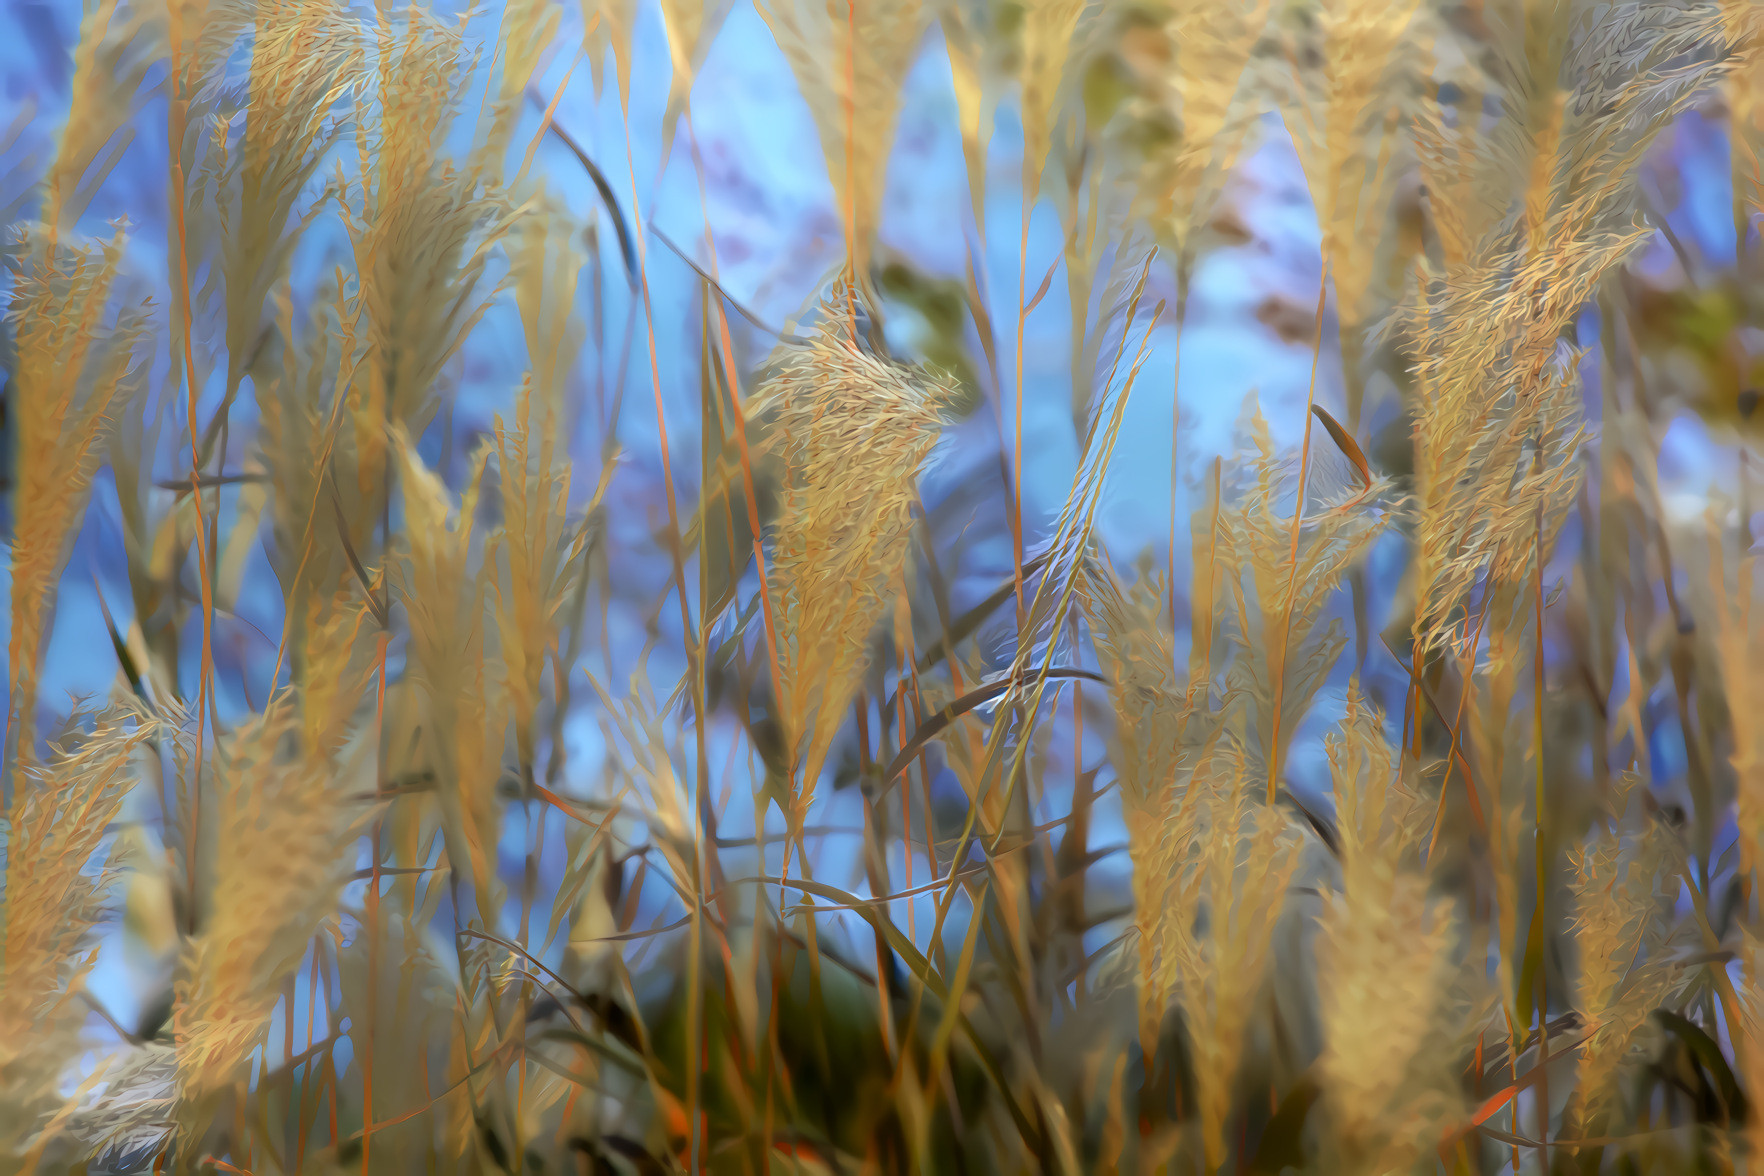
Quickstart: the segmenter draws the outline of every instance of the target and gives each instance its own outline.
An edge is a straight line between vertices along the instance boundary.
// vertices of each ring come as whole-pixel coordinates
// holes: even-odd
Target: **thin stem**
[[[682,627],[682,636],[693,664],[688,671],[696,680],[703,677],[702,659],[693,655],[697,645],[688,604],[676,490],[672,473],[670,447],[661,382],[650,285],[647,275],[645,236],[641,203],[636,187],[628,109],[621,94],[621,114],[624,125],[628,173],[632,189],[632,212],[638,257],[638,274],[643,306],[669,530],[673,578]],[[702,872],[694,881],[690,940],[686,1045],[687,1111],[690,1134],[691,1170],[698,1170],[701,1142],[698,1110],[700,1071],[697,1061],[702,993],[698,980],[703,911]],[[700,742],[704,737],[702,711],[696,725]]]
[[[1322,326],[1327,294],[1328,264],[1326,258],[1320,272],[1314,331],[1315,342],[1305,411],[1300,470],[1290,530],[1290,545],[1287,593],[1282,612],[1280,636],[1273,662],[1273,691],[1272,726],[1266,787],[1266,803],[1275,805],[1280,761],[1281,711],[1284,699],[1285,665],[1298,584],[1297,570],[1299,539],[1309,470],[1310,452],[1309,446],[1314,417],[1311,410],[1314,404],[1322,346]]]

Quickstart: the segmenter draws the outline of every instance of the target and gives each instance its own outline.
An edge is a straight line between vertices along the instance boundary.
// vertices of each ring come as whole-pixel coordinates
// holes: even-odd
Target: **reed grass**
[[[636,140],[683,146],[704,196],[727,178],[696,124],[730,4],[520,1],[453,19],[414,3],[93,0],[71,51],[66,116],[3,245],[11,589],[0,940],[0,1172],[1672,1173],[1756,1171],[1764,1087],[1764,965],[1755,877],[1764,859],[1764,624],[1759,597],[1751,351],[1759,337],[1757,7],[1725,0],[1022,0],[762,0],[756,12],[808,106],[840,231],[827,272],[785,267],[802,311],[784,324],[722,275],[713,225],[689,252],[653,225],[690,215],[639,181]],[[1316,215],[1316,306],[1268,316],[1310,355],[1306,396],[1247,401],[1223,457],[1193,461],[1178,411],[1214,394],[1181,366],[1213,250],[1249,241],[1243,163],[1287,154]],[[891,235],[889,191],[919,193],[895,138],[925,59],[962,152],[964,256],[929,265]],[[1702,256],[1662,176],[1689,125],[1727,134],[1735,256]],[[79,614],[56,606],[91,581],[110,698],[56,698]],[[1152,491],[1118,453],[1149,400],[1171,410],[1171,465],[1205,474]],[[164,234],[95,222],[120,174],[164,166]],[[1070,455],[1036,452],[1045,339],[1068,343]],[[1169,495],[1168,551],[1114,549],[1110,502]],[[612,71],[627,159],[565,126]],[[1703,420],[1713,484],[1687,511],[1665,449]],[[652,16],[672,72],[664,90],[639,68]],[[986,219],[1002,183],[1021,214],[1002,238]],[[130,960],[140,1015],[106,1002]],[[1153,388],[1144,373],[1167,348],[1180,383]]]

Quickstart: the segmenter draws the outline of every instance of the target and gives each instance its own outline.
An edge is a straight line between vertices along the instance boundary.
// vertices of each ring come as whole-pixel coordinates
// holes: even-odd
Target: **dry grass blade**
[[[546,126],[562,142],[588,174],[595,187],[598,197],[612,219],[627,277],[634,290],[638,285],[638,274],[636,248],[628,225],[615,193],[605,175],[571,135],[554,120],[550,120]],[[529,94],[530,101],[539,102],[537,95]]]
[[[919,657],[917,665],[920,672],[925,672],[949,656],[954,646],[974,635],[987,620],[1012,597],[1015,591],[1015,578],[1003,582],[978,603],[951,621],[946,630]],[[1022,572],[1025,580],[1038,575],[1056,552],[1050,548],[1024,561]]]
[[[784,343],[808,344],[812,341],[810,337],[782,331],[772,327],[748,309],[683,249],[659,228],[651,226],[651,233],[682,261],[732,309],[753,326]]]
[[[389,612],[385,603],[379,599],[375,580],[366,569],[349,538],[350,525],[339,495],[333,470],[327,480],[330,500],[337,529],[337,537],[357,582],[365,597],[365,603],[383,630],[389,624]]]
[[[908,767],[921,749],[964,715],[1005,695],[1022,684],[1007,677],[975,688],[940,709],[920,724],[903,744],[900,750],[883,770],[879,778],[882,783],[890,782]],[[1054,666],[1045,671],[1045,677],[1052,680],[1069,679],[1104,681],[1099,675],[1086,670]]]
[[[1322,406],[1313,404],[1311,411],[1324,426],[1332,440],[1353,465],[1364,490],[1371,491],[1373,484],[1373,476],[1363,451],[1350,433]]]

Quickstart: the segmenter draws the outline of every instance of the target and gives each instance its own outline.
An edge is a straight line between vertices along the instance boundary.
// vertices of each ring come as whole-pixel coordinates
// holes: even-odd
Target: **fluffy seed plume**
[[[568,596],[570,570],[587,531],[578,527],[573,542],[565,534],[570,480],[568,470],[555,462],[554,431],[535,419],[533,389],[530,380],[520,390],[513,427],[497,418],[494,429],[503,520],[496,544],[506,563],[506,579],[498,579],[495,608],[510,715],[522,772],[532,771],[534,751],[534,722],[540,706],[541,679],[547,660],[556,656],[562,609]]]
[[[374,52],[378,60],[378,117],[357,120],[357,156],[362,185],[347,213],[366,324],[367,354],[351,391],[360,493],[371,502],[381,501],[388,423],[420,432],[434,411],[436,379],[490,305],[483,284],[493,245],[512,220],[497,181],[499,170],[482,157],[458,164],[440,155],[462,91],[463,31],[414,6],[396,24],[387,9],[378,10]]]
[[[1295,141],[1316,204],[1325,261],[1333,278],[1338,309],[1350,427],[1358,424],[1363,383],[1359,368],[1366,326],[1373,311],[1375,257],[1395,223],[1390,211],[1404,145],[1398,137],[1408,121],[1408,94],[1427,66],[1427,46],[1408,35],[1417,0],[1327,0],[1318,7],[1321,62],[1320,76],[1301,79]]]
[[[1052,144],[1055,108],[1060,89],[1075,48],[1074,41],[1088,0],[1039,0],[1024,6],[1021,33],[1020,62],[1018,75],[1024,142],[1022,173],[1025,193],[1032,194],[1038,189],[1042,171]]]
[[[53,239],[63,228],[72,229],[133,138],[132,117],[137,113],[143,80],[162,49],[148,6],[124,5],[118,0],[102,0],[86,11],[75,53],[68,116],[46,183],[42,217]]]
[[[1350,687],[1343,723],[1327,744],[1334,787],[1343,889],[1325,902],[1317,951],[1318,994],[1325,1041],[1320,1063],[1341,1171],[1369,1173],[1407,1170],[1439,1134],[1455,1107],[1449,1045],[1453,1007],[1449,991],[1457,933],[1450,902],[1429,895],[1428,879],[1415,868],[1427,812],[1420,800],[1393,771],[1393,754],[1380,717],[1354,686]]]
[[[1133,873],[1134,916],[1140,944],[1140,1039],[1148,1057],[1155,1049],[1158,1032],[1173,995],[1168,985],[1169,971],[1159,963],[1181,912],[1168,894],[1184,833],[1194,814],[1194,806],[1184,804],[1180,784],[1194,757],[1185,755],[1185,738],[1195,717],[1192,694],[1177,681],[1170,638],[1161,621],[1161,601],[1154,587],[1141,583],[1124,592],[1109,569],[1086,569],[1082,585],[1099,660],[1109,681],[1118,741],[1123,812]]]
[[[351,827],[340,779],[328,760],[301,741],[294,709],[285,698],[216,745],[214,808],[206,817],[213,827],[209,900],[203,925],[184,949],[174,1020],[180,1118],[187,1128],[205,1121],[213,1100],[240,1079],[277,1003],[283,981],[299,965],[312,937],[335,910],[343,882],[343,854]]]
[[[425,466],[402,431],[394,431],[394,443],[400,467],[409,549],[408,566],[400,587],[410,626],[414,677],[427,702],[432,724],[430,742],[442,778],[439,791],[448,856],[453,869],[465,872],[475,888],[480,913],[488,921],[500,907],[496,867],[500,817],[496,788],[501,772],[503,702],[494,688],[493,668],[485,645],[487,584],[473,546],[474,518],[489,448],[483,448],[474,460],[472,476],[456,514],[444,483]]]
[[[853,272],[865,273],[877,222],[886,166],[900,101],[900,90],[930,18],[922,0],[766,0],[758,6],[791,66],[815,119],[846,234]]]
[[[23,259],[6,313],[16,330],[16,358],[8,406],[16,412],[17,456],[16,527],[12,545],[11,628],[8,652],[13,747],[28,755],[31,749],[38,667],[57,584],[90,492],[92,477],[105,449],[101,443],[116,407],[124,400],[142,320],[131,311],[112,316],[110,302],[124,243],[120,230],[110,241],[79,247],[59,247],[39,231],[25,233]]]
[[[1578,350],[1562,344],[1566,331],[1603,276],[1652,232],[1635,217],[1636,163],[1658,135],[1724,67],[1713,54],[1683,65],[1681,56],[1716,37],[1720,26],[1718,9],[1635,3],[1620,5],[1591,20],[1587,4],[1524,6],[1493,21],[1486,85],[1498,98],[1499,119],[1489,130],[1472,108],[1430,114],[1417,124],[1419,155],[1438,216],[1444,272],[1430,274],[1409,317],[1419,353],[1414,457],[1418,518],[1416,642],[1429,650],[1453,644],[1455,614],[1485,569],[1506,580],[1526,576],[1539,543],[1538,519],[1558,523],[1579,482],[1573,455],[1584,437],[1579,418]]]
[[[226,339],[228,354],[228,400],[234,395],[247,369],[260,354],[268,325],[262,319],[272,289],[285,273],[288,260],[311,213],[296,220],[297,207],[341,129],[337,100],[359,88],[365,80],[362,34],[348,7],[335,0],[298,0],[267,5],[257,21],[252,42],[245,125],[237,143],[228,149],[224,212],[232,230],[225,235],[221,249],[226,280]]]
[[[1285,907],[1288,888],[1298,867],[1302,843],[1291,823],[1278,811],[1254,799],[1255,787],[1241,752],[1224,745],[1197,765],[1181,804],[1193,814],[1165,833],[1177,842],[1166,898],[1180,914],[1164,920],[1165,940],[1159,953],[1164,985],[1175,992],[1191,1047],[1202,1148],[1209,1166],[1217,1170],[1226,1156],[1226,1124],[1251,1022],[1262,1000],[1276,924]]]
[[[1178,261],[1178,312],[1184,310],[1198,227],[1209,222],[1256,113],[1245,78],[1254,48],[1268,21],[1269,0],[1183,0],[1170,6],[1161,33],[1170,64],[1148,79],[1157,122],[1175,124],[1178,136],[1174,145],[1148,152],[1136,180],[1140,208],[1152,225],[1168,234]]]
[[[1601,819],[1591,840],[1572,852],[1573,931],[1580,961],[1574,990],[1575,1008],[1585,1019],[1590,1036],[1581,1055],[1578,1112],[1583,1127],[1595,1134],[1603,1131],[1618,1085],[1617,1078],[1647,1017],[1666,997],[1674,972],[1661,954],[1665,944],[1659,914],[1662,894],[1671,892],[1664,874],[1669,861],[1663,835],[1654,827],[1637,828],[1628,820],[1613,828]],[[1615,804],[1622,805],[1635,790],[1637,782],[1627,778],[1614,791]]]
[[[1729,572],[1722,539],[1710,521],[1708,582],[1716,594],[1714,614],[1721,679],[1729,709],[1736,715],[1758,715],[1764,707],[1764,586],[1758,575],[1759,556],[1750,552],[1741,555]],[[1731,761],[1735,777],[1737,806],[1736,824],[1747,869],[1764,869],[1764,722],[1749,722],[1736,729]]]
[[[867,662],[869,639],[888,609],[906,560],[919,470],[938,439],[950,391],[924,374],[872,355],[848,333],[843,302],[833,297],[822,303],[822,329],[808,345],[785,345],[774,355],[774,373],[752,411],[773,421],[772,443],[786,466],[779,515],[771,540],[767,585],[777,638],[777,692],[789,756],[801,775],[793,817],[800,825],[834,734],[848,709]]]
[[[102,914],[107,879],[94,870],[95,857],[136,777],[128,768],[132,752],[151,732],[151,724],[119,712],[100,716],[88,732],[73,726],[42,764],[28,763],[16,785],[2,841],[5,857],[4,893],[0,895],[0,1110],[10,1127],[2,1148],[22,1143],[43,1114],[57,1105],[56,1090],[78,1053],[77,1031],[86,1011],[72,1001],[92,961],[87,938]]]
[[[1341,622],[1326,616],[1328,602],[1349,568],[1365,555],[1390,520],[1387,512],[1362,508],[1361,501],[1388,488],[1383,482],[1337,501],[1317,501],[1307,493],[1296,535],[1288,498],[1293,482],[1258,409],[1251,416],[1249,431],[1255,447],[1254,463],[1244,484],[1234,492],[1228,486],[1219,524],[1217,558],[1222,589],[1229,599],[1226,632],[1236,651],[1227,673],[1227,689],[1243,706],[1250,747],[1260,750],[1267,778],[1276,779],[1293,740],[1292,736],[1345,645]]]

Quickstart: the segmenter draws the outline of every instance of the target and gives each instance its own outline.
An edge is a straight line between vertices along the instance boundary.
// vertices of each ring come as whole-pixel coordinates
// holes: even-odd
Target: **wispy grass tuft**
[[[758,24],[715,0],[520,0],[450,16],[415,2],[91,0],[67,74],[64,128],[0,127],[8,181],[0,384],[12,574],[0,931],[0,1169],[7,1171],[1407,1174],[1742,1172],[1756,1166],[1764,1064],[1758,872],[1764,854],[1755,382],[1764,314],[1756,267],[1758,10],[1725,0],[1131,0],[761,0]],[[789,221],[723,105],[743,38],[770,32],[814,121],[834,207]],[[1218,390],[1294,344],[1309,348],[1309,385],[1246,399],[1225,442]],[[1735,242],[1708,257],[1710,183],[1727,176]],[[967,199],[942,184],[944,129],[959,136]],[[584,116],[612,77],[623,141]],[[1231,292],[1315,281],[1315,306]],[[596,158],[624,149],[629,192],[614,193]],[[52,681],[110,691],[69,707]],[[955,255],[912,238],[938,222]],[[123,202],[142,226],[92,222]]]

